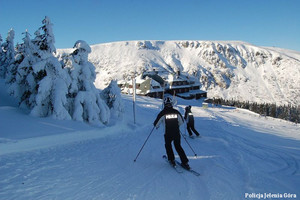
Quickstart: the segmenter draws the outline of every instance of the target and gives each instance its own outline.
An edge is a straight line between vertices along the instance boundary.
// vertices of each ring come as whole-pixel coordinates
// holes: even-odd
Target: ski
[[[188,138],[194,139],[193,138],[193,137],[188,135],[182,135],[185,139]]]
[[[188,136],[188,138],[195,139],[195,136]]]
[[[175,161],[177,166],[178,165],[182,167],[181,168],[185,169],[185,170],[190,172],[196,176],[200,176],[200,173],[199,173],[192,169],[188,169],[182,166],[180,162],[179,163],[176,159]]]
[[[177,173],[183,173],[183,170],[176,165],[175,166],[171,165],[169,161],[168,160],[166,155],[163,155],[162,158],[173,168],[174,168]]]

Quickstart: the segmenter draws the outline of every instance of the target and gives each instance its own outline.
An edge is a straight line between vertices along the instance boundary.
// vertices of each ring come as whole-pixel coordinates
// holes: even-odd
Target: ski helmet
[[[185,109],[187,111],[191,110],[191,106],[189,105],[190,106],[186,106]]]
[[[164,100],[164,106],[172,107],[173,103],[172,99],[169,97],[165,97]]]

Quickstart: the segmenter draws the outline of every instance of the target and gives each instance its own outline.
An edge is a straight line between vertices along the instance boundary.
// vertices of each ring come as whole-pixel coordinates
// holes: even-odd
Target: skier
[[[187,124],[187,129],[190,137],[192,137],[192,130],[198,138],[199,136],[200,138],[200,134],[197,131],[194,126],[194,119],[193,115],[191,111],[191,107],[190,105],[186,107],[185,110],[185,114],[184,119],[186,120]]]
[[[154,125],[157,129],[159,127],[160,123],[164,123],[165,125],[165,136],[164,134],[165,142],[165,147],[168,159],[170,163],[174,166],[176,165],[175,162],[175,158],[174,153],[172,147],[172,142],[173,142],[176,150],[179,155],[181,161],[181,165],[186,169],[190,169],[188,162],[189,161],[184,151],[181,146],[180,137],[180,133],[179,126],[184,123],[183,122],[183,118],[179,111],[173,108],[173,103],[171,98],[167,96],[164,100],[164,108],[158,115],[155,121],[154,120]]]

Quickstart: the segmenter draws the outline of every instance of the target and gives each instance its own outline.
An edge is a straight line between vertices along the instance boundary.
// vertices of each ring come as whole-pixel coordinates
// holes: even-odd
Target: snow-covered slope
[[[89,56],[89,60],[95,65],[98,73],[96,81],[96,87],[103,88],[112,79],[122,80],[130,78],[133,73],[141,74],[145,70],[150,70],[154,69],[172,72],[181,71],[196,77],[200,81],[202,85],[201,89],[208,91],[208,97],[221,97],[227,99],[233,99],[241,101],[251,101],[261,103],[270,103],[300,105],[300,52],[276,48],[266,47],[258,47],[245,42],[231,41],[134,41],[125,41],[123,42],[118,42],[94,45],[92,47],[92,52]]]
[[[182,138],[182,145],[190,160],[190,166],[202,174],[199,178],[187,172],[179,174],[171,168],[161,157],[165,153],[162,128],[155,130],[149,139],[135,164],[133,160],[152,129],[154,120],[161,107],[161,100],[144,97],[137,97],[137,125],[133,124],[132,115],[132,97],[124,95],[125,115],[124,121],[117,124],[101,128],[89,126],[81,122],[69,121],[60,121],[49,118],[37,118],[29,116],[18,109],[12,99],[6,96],[3,80],[0,81],[0,199],[13,200],[44,199],[72,200],[111,199],[122,200],[126,199],[147,200],[157,199],[170,200],[194,199],[213,200],[228,199],[232,200],[264,198],[257,195],[276,195],[271,199],[286,199],[278,195],[296,195],[299,199],[300,171],[300,126],[292,123],[276,119],[262,117],[249,111],[227,107],[214,107],[202,108],[200,100],[186,101],[178,98],[177,108],[183,113],[185,105],[192,105],[196,128],[203,138],[195,139],[186,138],[198,156],[196,157]],[[183,135],[186,129],[181,128]]]

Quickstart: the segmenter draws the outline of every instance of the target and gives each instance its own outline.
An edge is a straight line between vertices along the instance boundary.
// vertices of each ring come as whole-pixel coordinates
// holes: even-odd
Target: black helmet
[[[187,106],[186,105],[185,110],[191,110],[191,106],[189,106],[191,105]]]
[[[173,106],[173,102],[171,98],[169,97],[165,97],[164,100],[164,106],[172,107]]]

